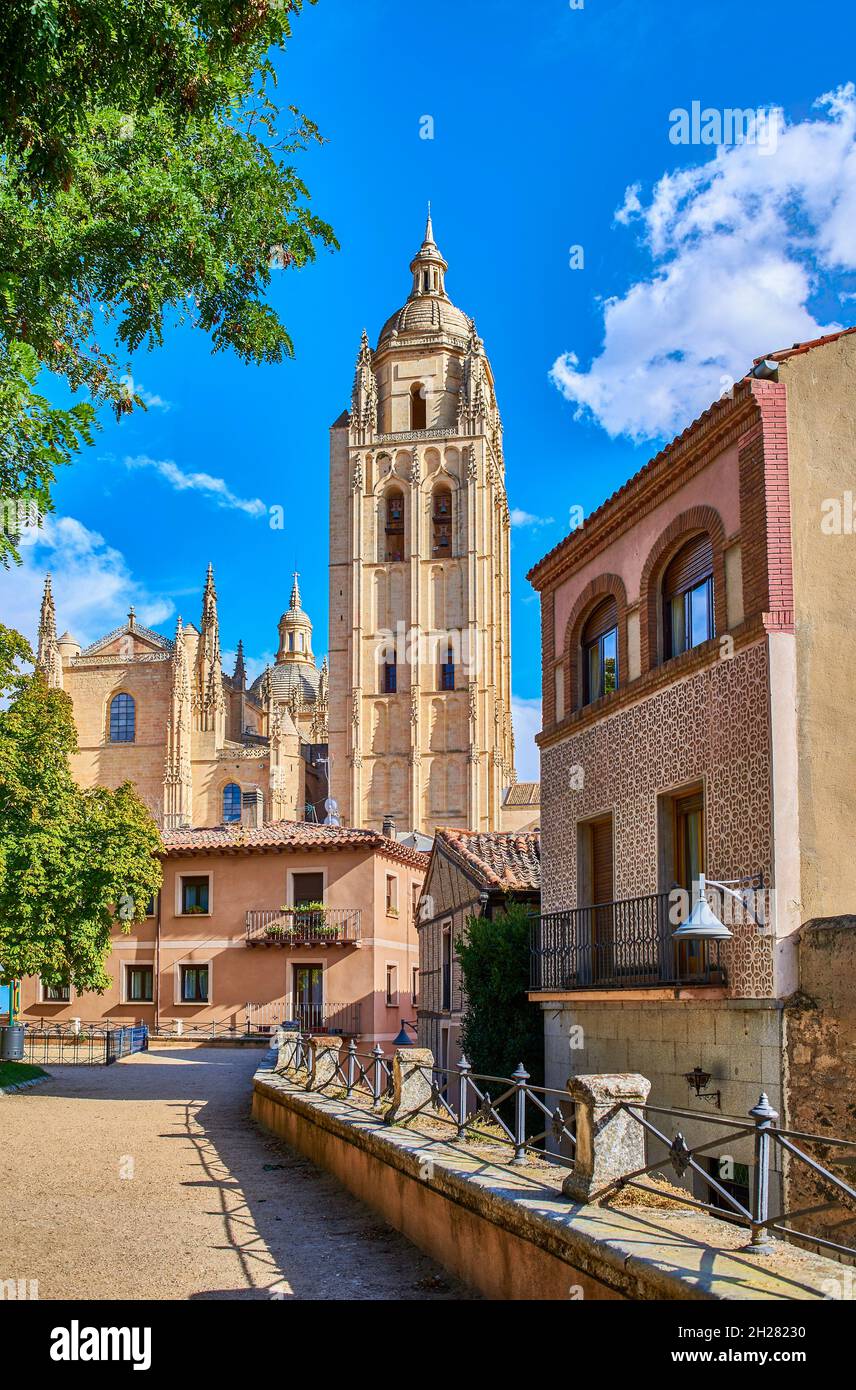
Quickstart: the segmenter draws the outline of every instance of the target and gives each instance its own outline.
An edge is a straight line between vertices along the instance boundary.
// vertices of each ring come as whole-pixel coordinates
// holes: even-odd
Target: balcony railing
[[[354,908],[323,907],[319,908],[285,907],[276,909],[253,909],[246,912],[246,945],[251,946],[329,946],[358,944],[361,938],[361,910]]]
[[[541,915],[533,921],[531,944],[531,989],[541,991],[571,991],[589,989],[619,989],[685,985],[725,985],[727,976],[719,958],[719,945],[694,942],[675,943],[672,938],[677,922],[669,919],[674,900],[669,892]]]
[[[344,1003],[340,1002],[292,1003],[281,1001],[268,1004],[247,1004],[247,1031],[273,1033],[278,1026],[298,1023],[302,1032],[310,1034],[340,1034],[346,1037],[358,1037],[361,1031],[361,1002]]]

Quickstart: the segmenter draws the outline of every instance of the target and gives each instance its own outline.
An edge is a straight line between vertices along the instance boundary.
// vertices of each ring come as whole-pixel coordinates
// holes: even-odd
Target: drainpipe
[[[154,1027],[156,1033],[159,1028],[160,980],[160,946],[161,924],[161,911],[162,889],[157,892],[156,918],[155,958],[154,973]]]

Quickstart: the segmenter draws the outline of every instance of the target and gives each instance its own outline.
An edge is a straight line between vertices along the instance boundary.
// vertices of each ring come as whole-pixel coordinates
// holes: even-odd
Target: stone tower
[[[384,323],[374,352],[364,331],[359,351],[350,409],[331,430],[330,691],[329,733],[332,787],[344,824],[379,828],[390,814],[399,828],[430,833],[439,825],[499,830],[503,789],[515,781],[510,695],[509,515],[505,489],[502,433],[492,371],[474,322],[452,304],[445,290],[446,263],[434,241],[430,210],[423,243],[410,265],[413,285],[405,304]]]

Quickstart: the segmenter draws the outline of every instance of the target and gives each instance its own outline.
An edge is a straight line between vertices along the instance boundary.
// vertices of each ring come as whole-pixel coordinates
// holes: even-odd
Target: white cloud
[[[142,624],[151,625],[165,622],[175,613],[172,601],[162,596],[152,594],[134,578],[122,553],[108,544],[104,537],[70,516],[47,515],[36,543],[21,547],[22,565],[0,573],[0,620],[22,632],[34,646],[45,574],[50,571],[60,633],[68,629],[83,647],[123,622],[132,603]]]
[[[535,735],[541,731],[542,719],[540,698],[526,698],[512,695],[511,704],[512,721],[515,740],[515,760],[518,779],[522,781],[540,781],[540,753],[534,741]]]
[[[156,393],[146,390],[142,382],[135,382],[131,374],[126,374],[120,381],[126,387],[128,395],[138,395],[149,409],[158,409],[166,412],[171,409],[171,403]]]
[[[587,369],[572,350],[559,356],[550,377],[581,415],[590,414],[611,436],[627,435],[636,440],[668,436],[684,427],[750,367],[752,358],[841,327],[818,319],[809,307],[816,294],[838,290],[840,301],[849,297],[852,281],[836,287],[834,277],[856,270],[856,89],[852,83],[817,100],[818,117],[788,125],[780,111],[776,149],[747,144],[719,147],[713,160],[663,176],[645,201],[639,183],[628,188],[615,220],[623,226],[638,225],[651,260],[650,274],[604,304],[604,344]]]
[[[520,508],[511,508],[510,513],[510,523],[512,527],[523,528],[529,527],[536,528],[554,523],[554,517],[542,517],[528,512]]]
[[[253,517],[266,516],[268,509],[260,498],[247,499],[242,498],[233,493],[224,479],[202,472],[185,472],[173,460],[157,460],[146,455],[126,456],[124,462],[127,467],[133,469],[150,468],[159,474],[177,491],[197,491],[215,500],[219,507],[241,511]]]

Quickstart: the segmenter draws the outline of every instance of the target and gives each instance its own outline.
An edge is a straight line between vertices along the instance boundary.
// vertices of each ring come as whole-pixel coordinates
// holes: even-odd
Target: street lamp
[[[708,880],[703,873],[698,878],[696,900],[687,921],[679,926],[672,934],[673,941],[701,941],[720,942],[732,939],[732,933],[710,908],[706,898],[706,885],[717,888],[738,900],[759,927],[763,926],[753,909],[749,906],[743,894],[730,885],[742,884],[744,889],[748,887],[760,889],[764,888],[763,873],[748,878],[725,881]]]
[[[401,1023],[401,1027],[399,1033],[393,1041],[393,1046],[397,1048],[415,1046],[414,1042],[409,1036],[407,1032],[408,1027],[416,1031],[416,1024],[402,1018]]]

